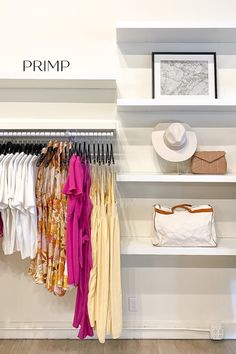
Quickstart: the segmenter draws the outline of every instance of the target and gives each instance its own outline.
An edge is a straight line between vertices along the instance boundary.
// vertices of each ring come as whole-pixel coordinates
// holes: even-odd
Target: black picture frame
[[[217,67],[216,52],[152,52],[152,99],[155,99],[155,64],[154,66],[155,60],[155,55],[209,55],[207,56],[211,55],[213,56],[214,66],[214,85],[215,99],[219,98],[218,97],[217,82]]]

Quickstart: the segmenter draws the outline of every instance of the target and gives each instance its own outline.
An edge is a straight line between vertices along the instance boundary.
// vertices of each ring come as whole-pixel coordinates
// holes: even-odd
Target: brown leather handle
[[[171,208],[172,212],[173,213],[175,209],[180,208],[190,211],[189,207],[192,207],[192,205],[188,204],[178,204],[180,205],[176,205]]]

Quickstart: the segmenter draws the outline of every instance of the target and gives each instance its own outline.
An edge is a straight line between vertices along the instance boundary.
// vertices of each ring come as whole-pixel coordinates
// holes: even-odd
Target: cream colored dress
[[[91,220],[92,236],[92,244],[93,268],[90,274],[89,294],[88,307],[91,326],[96,330],[99,341],[104,344],[106,334],[111,334],[112,338],[119,338],[122,328],[122,304],[121,287],[120,264],[120,236],[119,223],[115,193],[115,173],[113,167],[103,166],[94,166],[92,173],[91,198],[93,205]]]

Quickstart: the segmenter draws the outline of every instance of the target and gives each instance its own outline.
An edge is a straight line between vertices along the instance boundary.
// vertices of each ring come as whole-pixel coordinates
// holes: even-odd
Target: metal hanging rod
[[[100,131],[98,130],[82,130],[76,129],[64,130],[60,129],[56,130],[7,130],[3,129],[5,130],[0,130],[0,138],[31,138],[35,137],[46,138],[62,138],[85,137],[87,138],[92,137],[113,137],[114,135],[114,131],[109,129]]]

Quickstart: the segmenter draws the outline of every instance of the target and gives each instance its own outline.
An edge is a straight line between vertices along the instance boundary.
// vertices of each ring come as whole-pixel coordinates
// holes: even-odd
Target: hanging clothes
[[[122,327],[122,301],[121,286],[120,263],[120,236],[119,223],[115,190],[115,171],[113,166],[101,166],[97,165],[92,168],[92,175],[91,198],[93,205],[91,218],[93,259],[93,267],[90,275],[88,303],[89,315],[92,327],[96,330],[97,335],[100,342],[104,344],[106,334],[111,334],[112,338],[117,338],[121,335]]]
[[[67,238],[68,277],[69,285],[74,285],[77,289],[73,326],[76,328],[80,327],[78,335],[79,339],[83,339],[87,336],[93,336],[93,332],[89,320],[87,304],[88,298],[88,289],[90,273],[92,266],[91,232],[90,221],[90,217],[92,206],[90,198],[90,187],[91,183],[90,168],[86,161],[81,162],[81,157],[73,155],[70,160],[69,171],[68,177],[64,187],[63,191],[68,197],[68,201]]]
[[[120,251],[120,231],[118,211],[117,205],[116,194],[116,175],[115,170],[113,165],[108,170],[108,207],[107,211],[108,219],[108,226],[110,241],[110,266],[109,289],[110,287],[109,296],[108,320],[107,333],[113,335],[111,337],[115,339],[120,337],[122,330],[122,301],[121,278]]]
[[[20,251],[22,260],[28,257],[32,259],[36,256],[37,228],[36,207],[35,192],[36,170],[36,163],[37,157],[31,153],[17,152],[12,152],[15,148],[12,143],[8,143],[9,153],[1,154],[0,159],[0,183],[2,187],[0,191],[0,207],[2,223],[0,226],[0,233],[2,230],[3,239],[2,246],[4,254],[8,255],[12,254],[16,251]]]
[[[37,210],[38,228],[37,251],[36,258],[32,261],[28,272],[37,284],[44,284],[48,291],[52,292],[56,295],[63,296],[68,288],[66,260],[66,228],[67,200],[66,196],[61,193],[67,176],[67,169],[65,149],[69,143],[57,142],[49,142],[47,149],[43,150],[44,157],[39,167],[37,176],[36,189],[36,200]]]
[[[2,246],[5,254],[11,254],[16,251],[20,251],[22,258],[31,257],[31,262],[28,271],[36,284],[44,284],[47,290],[58,296],[64,296],[69,286],[76,288],[75,308],[73,322],[74,328],[79,328],[78,336],[81,340],[88,336],[92,336],[95,330],[100,342],[104,344],[107,333],[116,339],[120,336],[122,328],[121,282],[120,269],[120,234],[116,195],[116,179],[112,144],[106,146],[106,154],[103,143],[93,144],[93,155],[90,151],[90,143],[84,142],[82,150],[81,143],[50,141],[44,149],[40,143],[37,149],[37,144],[24,144],[20,147],[11,143],[7,144],[0,156],[0,184],[5,187],[0,189],[0,237],[3,232]]]
[[[0,212],[0,237],[3,237],[3,224],[1,214]]]

